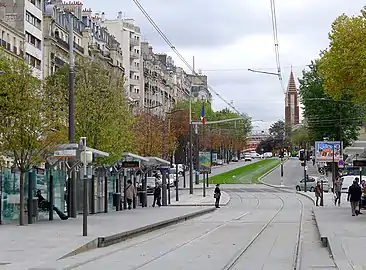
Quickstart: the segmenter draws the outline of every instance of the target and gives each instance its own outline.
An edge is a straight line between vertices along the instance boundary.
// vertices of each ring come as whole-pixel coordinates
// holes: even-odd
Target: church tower
[[[299,105],[298,92],[296,86],[294,75],[292,69],[291,70],[290,77],[287,89],[285,96],[285,123],[290,126],[294,125],[299,124]]]

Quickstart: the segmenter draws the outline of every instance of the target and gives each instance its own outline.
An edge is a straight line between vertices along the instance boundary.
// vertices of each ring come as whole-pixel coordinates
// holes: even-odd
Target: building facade
[[[177,100],[179,101],[184,100],[188,100],[191,94],[191,83],[188,74],[180,67],[176,67],[174,77],[175,75],[175,82],[177,89]]]
[[[133,19],[126,19],[122,17],[122,12],[119,12],[116,20],[103,20],[103,24],[116,39],[121,44],[123,56],[123,65],[125,69],[125,91],[127,96],[136,107],[143,107],[144,95],[143,90],[144,86],[143,79],[143,70],[141,48],[141,32],[140,27],[137,27]]]
[[[290,77],[287,89],[285,96],[285,122],[286,124],[291,126],[299,124],[299,103],[298,92],[296,86],[294,75],[291,69]]]
[[[144,106],[154,114],[163,117],[165,113],[171,111],[178,99],[179,93],[178,95],[179,90],[176,73],[176,68],[172,59],[172,58],[164,54],[160,54],[154,53],[151,45],[147,42],[142,42],[141,46],[143,61],[143,70],[144,92]]]
[[[5,22],[17,30],[25,35],[24,50],[24,59],[32,67],[33,75],[41,80],[43,76],[42,68],[43,70],[43,35],[42,31],[43,25],[43,0],[19,0],[15,1],[11,0],[3,0],[2,2],[5,6]],[[2,41],[8,38],[7,36],[2,36]]]
[[[195,101],[203,101],[207,102],[211,104],[212,100],[212,96],[209,90],[208,89],[207,77],[206,75],[198,74],[190,74],[188,75],[190,82],[191,80],[191,91],[192,99]]]
[[[70,22],[73,26],[73,51],[75,60],[87,57],[117,71],[122,76],[124,76],[123,60],[122,51],[120,44],[107,30],[102,24],[103,20],[103,16],[93,16],[91,9],[83,9],[82,2],[67,2],[55,1],[46,5],[43,19],[44,23],[43,36],[44,34],[44,67],[43,69],[44,77],[54,74],[55,71],[66,63],[69,63],[70,40],[69,42]]]

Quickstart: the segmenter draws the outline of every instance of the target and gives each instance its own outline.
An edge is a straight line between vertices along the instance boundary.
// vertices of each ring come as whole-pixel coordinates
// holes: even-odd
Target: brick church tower
[[[285,123],[291,126],[294,125],[299,124],[299,105],[298,92],[296,86],[294,75],[292,70],[291,69],[290,77],[287,89],[285,96]]]

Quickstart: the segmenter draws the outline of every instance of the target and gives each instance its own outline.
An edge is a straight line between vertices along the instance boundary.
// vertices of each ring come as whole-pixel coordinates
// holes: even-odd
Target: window
[[[40,29],[41,29],[41,20],[39,19],[35,16],[29,12],[27,10],[26,15],[26,21],[33,25],[34,26]]]
[[[27,0],[38,8],[41,9],[41,0]]]
[[[27,63],[31,66],[40,70],[41,70],[41,60],[38,59],[27,53],[26,54],[26,58],[25,58]]]
[[[39,49],[41,49],[41,40],[31,34],[27,32],[26,33],[26,41],[31,44],[35,47]]]

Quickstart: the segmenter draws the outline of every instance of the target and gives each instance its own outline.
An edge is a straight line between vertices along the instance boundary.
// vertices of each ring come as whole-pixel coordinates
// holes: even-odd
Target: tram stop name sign
[[[77,151],[73,149],[74,150],[72,150],[68,149],[70,150],[61,150],[55,151],[53,156],[57,158],[65,158],[76,157],[77,153]]]

